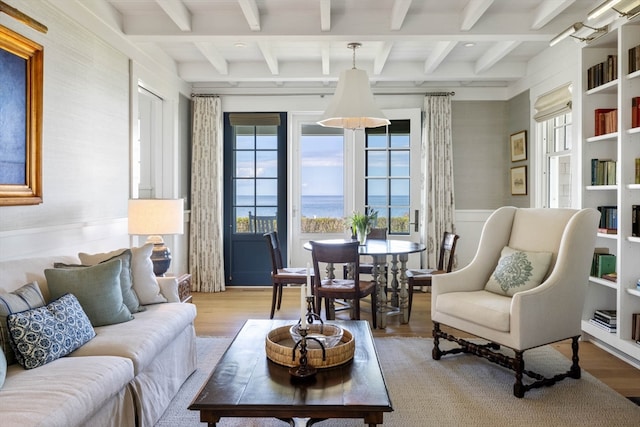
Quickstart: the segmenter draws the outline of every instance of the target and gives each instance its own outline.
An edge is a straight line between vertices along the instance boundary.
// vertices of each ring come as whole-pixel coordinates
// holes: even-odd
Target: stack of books
[[[591,161],[591,185],[616,185],[616,161],[609,159],[601,159],[593,158]]]
[[[640,344],[640,313],[636,313],[632,314],[632,338],[636,343]]]
[[[618,110],[614,108],[601,108],[599,109],[595,109],[594,114],[594,136],[598,136],[617,132],[617,118]]]
[[[592,319],[590,319],[590,323],[602,329],[612,333],[616,332],[617,328],[617,314],[616,310],[599,309],[594,312],[594,315]]]
[[[617,79],[617,55],[608,55],[606,61],[597,64],[587,69],[587,85],[588,89],[591,89],[606,83]],[[630,52],[629,54],[631,57],[634,53]]]
[[[595,248],[591,267],[590,276],[594,277],[601,278],[606,275],[610,275],[616,272],[616,256],[613,254],[609,254],[607,248]],[[617,281],[617,276],[616,278],[611,281]],[[607,280],[611,280],[611,278],[607,278]]]
[[[599,233],[612,234],[617,234],[617,206],[597,206],[597,210],[601,213],[601,216],[598,231]]]

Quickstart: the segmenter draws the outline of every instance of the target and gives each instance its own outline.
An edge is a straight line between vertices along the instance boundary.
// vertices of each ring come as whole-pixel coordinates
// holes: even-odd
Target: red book
[[[595,128],[595,136],[603,135],[603,134],[607,133],[606,130],[607,114],[615,110],[611,108],[609,109],[596,109],[595,112],[594,122]]]

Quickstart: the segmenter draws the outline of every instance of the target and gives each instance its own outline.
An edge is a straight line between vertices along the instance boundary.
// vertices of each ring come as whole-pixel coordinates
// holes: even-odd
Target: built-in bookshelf
[[[636,287],[640,276],[640,236],[636,235],[634,221],[634,206],[640,205],[640,186],[636,182],[636,159],[640,157],[640,60],[640,23],[627,20],[610,30],[609,34],[589,44],[584,45],[581,52],[582,72],[581,101],[581,112],[582,206],[598,208],[608,216],[606,224],[602,222],[596,245],[598,252],[613,255],[594,257],[603,260],[615,259],[615,273],[598,278],[597,269],[593,271],[589,281],[582,320],[584,337],[640,367],[640,346],[634,338],[636,313],[640,313],[640,290]],[[602,63],[617,67],[617,72],[608,73],[617,78],[594,86],[594,70]],[[616,313],[615,327],[606,328],[594,321],[603,312]]]

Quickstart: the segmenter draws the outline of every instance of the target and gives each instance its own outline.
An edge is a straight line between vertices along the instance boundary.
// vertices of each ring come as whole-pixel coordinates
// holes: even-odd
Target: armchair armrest
[[[167,302],[180,302],[180,299],[178,289],[178,277],[156,277],[162,294],[167,300]]]

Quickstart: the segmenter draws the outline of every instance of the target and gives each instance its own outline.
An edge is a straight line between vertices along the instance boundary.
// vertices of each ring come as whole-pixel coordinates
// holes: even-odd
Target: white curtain
[[[221,102],[218,97],[204,96],[195,96],[193,108],[193,133],[191,187],[191,211],[189,245],[189,266],[192,277],[192,290],[198,292],[219,292],[225,290],[223,251],[223,212],[222,208],[223,180],[223,141],[222,137],[223,129],[221,107]]]
[[[455,233],[455,214],[452,141],[451,128],[451,95],[446,95],[426,95],[424,103],[424,112],[421,150],[423,171],[421,187],[422,199],[422,238],[427,247],[426,254],[426,268],[436,268],[441,240],[445,231]]]

